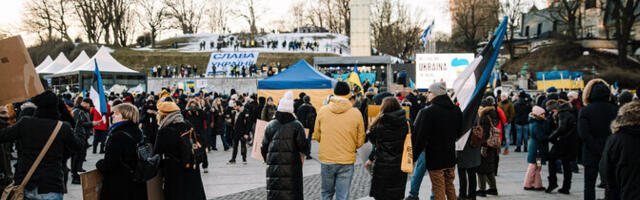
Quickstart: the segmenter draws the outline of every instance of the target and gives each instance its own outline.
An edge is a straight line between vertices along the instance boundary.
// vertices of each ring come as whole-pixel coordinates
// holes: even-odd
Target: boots
[[[508,155],[509,153],[509,149],[507,148],[505,148],[503,153],[504,155]]]
[[[515,148],[515,152],[521,152],[521,150],[520,146],[517,146],[516,150]]]
[[[72,175],[72,184],[76,184],[77,185],[81,184],[80,176],[76,174]]]

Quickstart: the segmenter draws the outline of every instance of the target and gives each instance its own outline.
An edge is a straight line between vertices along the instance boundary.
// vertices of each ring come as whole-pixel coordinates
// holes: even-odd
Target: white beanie
[[[283,97],[283,98],[280,99],[277,109],[278,112],[282,112],[289,113],[293,114],[294,110],[293,103],[294,105],[293,98],[293,92],[291,91],[287,91]]]

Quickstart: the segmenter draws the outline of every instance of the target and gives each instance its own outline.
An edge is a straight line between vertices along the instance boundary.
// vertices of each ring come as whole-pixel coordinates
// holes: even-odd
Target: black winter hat
[[[93,101],[89,98],[85,98],[84,97],[83,102],[90,104],[92,106],[94,106]]]
[[[303,102],[306,103],[310,103],[310,97],[308,96],[304,96],[303,98]]]
[[[596,100],[606,101],[609,99],[611,92],[609,88],[604,84],[600,83],[599,83],[595,85],[594,86],[591,91],[589,98],[590,101],[598,101]]]
[[[46,90],[46,91],[32,98],[31,101],[32,102],[40,109],[45,108],[56,108],[57,110],[58,104],[58,99],[56,95],[51,91],[50,90]]]
[[[334,95],[339,96],[345,96],[350,94],[350,90],[349,85],[345,82],[340,81],[339,83],[338,81],[334,89]]]

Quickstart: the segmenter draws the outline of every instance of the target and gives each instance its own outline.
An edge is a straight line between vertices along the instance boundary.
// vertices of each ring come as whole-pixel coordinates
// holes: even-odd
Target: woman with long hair
[[[212,107],[212,134],[211,141],[212,149],[217,152],[217,147],[216,149],[217,144],[216,137],[219,135],[222,141],[224,149],[226,152],[229,148],[229,144],[226,137],[224,133],[225,131],[225,113],[224,106],[223,106],[221,98],[217,98],[213,100]]]
[[[205,122],[206,116],[203,110],[199,100],[195,99],[188,100],[188,102],[183,113],[185,120],[189,122],[193,127],[199,140],[200,144],[208,144],[208,138],[205,133]],[[204,173],[208,173],[208,159],[206,153],[201,156],[199,161],[202,163]]]
[[[409,125],[405,110],[401,106],[398,100],[392,96],[384,98],[378,115],[371,125],[368,134],[369,141],[374,145],[375,151],[364,166],[373,167],[373,176],[371,185],[370,196],[376,199],[395,200],[399,200],[404,198],[407,178],[407,174],[401,171],[402,155],[406,136],[409,130]]]

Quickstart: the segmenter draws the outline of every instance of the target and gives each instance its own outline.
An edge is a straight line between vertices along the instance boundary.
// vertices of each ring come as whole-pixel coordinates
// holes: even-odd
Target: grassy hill
[[[618,81],[620,86],[624,88],[634,88],[640,85],[640,63],[629,60],[625,66],[621,66],[617,64],[617,55],[603,52],[592,49],[585,48],[578,44],[568,43],[560,43],[542,47],[518,59],[508,61],[500,68],[511,74],[519,73],[524,63],[528,63],[530,72],[536,72],[551,71],[554,66],[558,66],[558,70],[565,70],[579,72],[583,72],[586,80],[590,80],[592,76],[591,70],[594,65],[596,68],[598,78],[603,78],[610,83]],[[589,55],[583,55],[583,51],[588,51]]]
[[[211,53],[186,53],[175,51],[136,51],[126,48],[118,48],[111,55],[122,64],[131,68],[137,71],[148,73],[150,68],[153,66],[169,64],[185,64],[197,65],[201,69],[202,66],[206,66],[209,60]],[[257,62],[259,65],[263,63],[267,64],[280,62],[284,66],[293,64],[299,60],[303,59],[310,63],[313,63],[313,57],[322,56],[337,56],[336,54],[326,53],[283,53],[261,52],[259,55]]]

